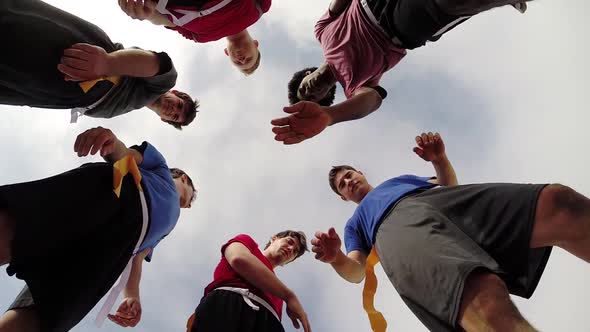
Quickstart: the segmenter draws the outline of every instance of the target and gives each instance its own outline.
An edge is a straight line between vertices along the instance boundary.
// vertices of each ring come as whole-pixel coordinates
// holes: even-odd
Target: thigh
[[[452,15],[474,15],[493,8],[519,3],[527,0],[435,0],[436,3],[442,11]]]
[[[213,331],[236,332],[257,332],[254,328],[256,318],[254,310],[245,303],[241,295],[231,292],[218,290],[210,293],[202,299],[195,311],[195,318],[193,323],[191,332],[208,332]]]

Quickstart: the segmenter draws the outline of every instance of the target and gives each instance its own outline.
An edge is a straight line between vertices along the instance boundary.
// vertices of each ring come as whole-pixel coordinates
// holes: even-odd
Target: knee
[[[489,273],[475,273],[470,276],[466,283],[462,298],[461,309],[461,314],[465,315],[468,310],[470,314],[479,317],[479,320],[490,323],[502,317],[506,317],[506,310],[511,307],[508,289],[505,284],[497,275]]]

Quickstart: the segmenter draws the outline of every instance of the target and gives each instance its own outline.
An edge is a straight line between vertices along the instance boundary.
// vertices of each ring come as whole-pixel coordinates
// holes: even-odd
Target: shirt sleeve
[[[230,240],[222,246],[221,251],[222,257],[224,254],[225,250],[229,245],[233,243],[238,242],[244,245],[245,246],[252,252],[258,247],[258,244],[248,235],[244,234],[240,234]]]
[[[272,0],[255,0],[257,1],[259,6],[263,13],[264,13],[268,12],[272,4]]]
[[[159,62],[159,71],[155,76],[142,78],[140,79],[143,83],[143,88],[146,94],[151,95],[161,95],[170,90],[175,86],[177,78],[177,72],[170,57],[164,52],[159,53],[155,52],[153,53],[157,55]]]
[[[354,227],[353,216],[347,223],[345,227],[344,234],[345,245],[347,254],[352,251],[357,250],[362,252],[366,254],[370,253],[370,249],[365,246],[363,242],[363,238],[360,233],[356,227]]]
[[[165,168],[168,172],[168,166],[162,154],[152,145],[145,141],[139,146],[132,146],[131,148],[139,152],[143,155],[143,160],[141,164],[140,163],[141,168],[153,170],[159,168]]]

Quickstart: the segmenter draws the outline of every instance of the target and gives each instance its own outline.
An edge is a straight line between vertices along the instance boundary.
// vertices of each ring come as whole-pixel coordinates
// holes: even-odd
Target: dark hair
[[[291,79],[288,84],[288,98],[291,105],[295,104],[301,100],[297,95],[298,89],[302,81],[307,75],[307,71],[314,72],[318,67],[310,67],[299,71],[295,73]],[[333,104],[335,98],[336,86],[335,84],[329,91],[324,98],[317,102],[322,106],[329,106]]]
[[[188,174],[182,170],[178,168],[169,168],[170,172],[173,179],[180,178],[183,174],[187,177],[188,182],[191,187],[193,191],[193,196],[191,199],[192,202],[196,199],[197,193],[198,192],[194,185],[192,180]]]
[[[331,188],[336,194],[341,195],[337,188],[336,184],[335,183],[336,176],[340,171],[345,170],[351,170],[357,172],[359,171],[354,168],[354,167],[347,165],[340,165],[336,166],[332,166],[332,168],[329,172],[329,183]]]
[[[309,251],[307,245],[306,235],[301,231],[285,230],[274,235],[272,236],[279,239],[291,236],[299,241],[299,250],[296,257],[293,260],[297,259],[307,251]],[[266,249],[270,246],[271,242],[272,241],[267,241],[269,242],[265,245],[264,249]]]
[[[182,126],[186,126],[192,122],[196,117],[197,110],[200,105],[198,99],[193,100],[191,96],[186,93],[180,91],[172,90],[170,92],[182,99],[185,103],[185,107],[187,110],[185,114],[185,121],[181,123],[168,120],[164,121],[170,124],[178,130],[182,130]]]

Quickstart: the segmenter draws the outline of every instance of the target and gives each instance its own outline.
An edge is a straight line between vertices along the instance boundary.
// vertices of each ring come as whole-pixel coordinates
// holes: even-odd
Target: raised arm
[[[337,16],[341,14],[347,7],[350,4],[351,0],[332,0],[329,7],[330,12],[333,16]]]
[[[124,327],[133,327],[137,325],[141,318],[142,311],[140,299],[140,292],[139,288],[141,277],[143,261],[150,251],[150,249],[147,249],[142,252],[135,255],[132,261],[132,266],[129,279],[124,289],[124,298],[117,311],[113,316],[109,314],[108,318],[113,322]]]
[[[78,155],[79,157],[86,156],[89,154],[94,155],[99,151],[101,156],[107,161],[113,163],[129,154],[133,156],[137,164],[141,164],[143,160],[142,154],[135,150],[127,148],[124,143],[117,138],[111,130],[101,127],[97,127],[88,130],[78,135],[74,145],[74,150]]]
[[[287,305],[287,312],[295,327],[299,328],[299,320],[303,326],[305,332],[312,332],[305,312],[294,292],[285,285],[255,256],[250,251],[246,246],[239,242],[235,242],[227,246],[224,252],[225,257],[232,269],[249,282],[261,290],[269,293],[284,300]]]
[[[160,71],[160,63],[158,55],[152,52],[139,49],[125,49],[116,51],[108,54],[104,49],[98,46],[82,43],[78,43],[65,50],[57,69],[65,75],[65,80],[78,81],[90,80],[112,76],[153,77]]]
[[[428,133],[423,133],[415,138],[417,146],[413,149],[416,154],[423,159],[432,163],[436,173],[437,179],[431,182],[444,186],[455,186],[459,184],[453,167],[447,157],[444,143],[439,133],[434,133],[430,132]]]
[[[359,283],[365,278],[365,268],[367,256],[361,252],[356,250],[351,251],[347,256],[341,249],[341,241],[334,228],[329,228],[328,233],[316,232],[315,238],[311,240],[312,246],[312,251],[316,253],[315,258],[325,263],[329,263],[342,278],[352,283]]]
[[[321,106],[316,103],[307,101],[301,101],[293,105],[283,108],[284,112],[289,113],[289,116],[272,120],[271,124],[275,126],[272,131],[276,134],[274,140],[281,141],[285,144],[296,144],[317,135],[329,126],[340,122],[354,120],[364,117],[378,109],[381,105],[382,99],[379,93],[373,88],[364,87],[357,90],[353,97],[345,101],[335,105],[327,107]]]

